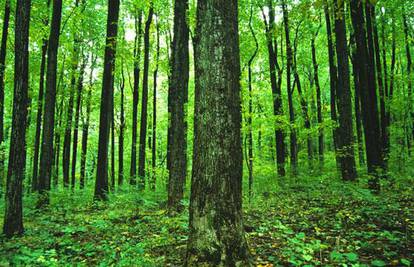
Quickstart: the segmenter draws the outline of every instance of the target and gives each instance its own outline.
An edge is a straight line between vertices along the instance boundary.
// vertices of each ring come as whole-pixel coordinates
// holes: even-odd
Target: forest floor
[[[258,177],[255,192],[250,203],[246,198],[244,205],[246,233],[252,254],[258,266],[409,266],[414,263],[414,188],[412,178],[400,178],[392,183],[384,183],[385,190],[378,196],[372,195],[364,186],[367,182],[363,179],[357,184],[344,183],[326,174],[284,179],[274,182],[275,186],[269,186],[268,178]],[[0,236],[0,266],[18,265],[45,266],[65,266],[69,265],[102,266],[182,266],[186,247],[188,219],[188,212],[172,218],[166,215],[165,207],[165,192],[141,193],[125,190],[112,195],[108,203],[92,203],[92,190],[78,191],[72,194],[56,191],[52,192],[52,203],[47,210],[39,211],[35,209],[35,196],[25,197],[25,232],[24,236],[8,240]],[[0,203],[0,227],[3,220],[4,202]]]

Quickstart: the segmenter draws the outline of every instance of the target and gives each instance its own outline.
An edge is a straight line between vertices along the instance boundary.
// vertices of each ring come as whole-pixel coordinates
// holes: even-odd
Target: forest
[[[414,1],[408,0],[0,0],[0,198],[0,266],[261,266],[414,266],[414,108],[413,101]]]

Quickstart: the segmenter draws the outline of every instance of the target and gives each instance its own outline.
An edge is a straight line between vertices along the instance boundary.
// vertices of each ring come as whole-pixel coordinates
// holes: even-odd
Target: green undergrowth
[[[414,262],[414,199],[413,178],[395,175],[392,183],[385,181],[381,195],[373,195],[365,188],[366,180],[362,177],[358,183],[343,183],[332,173],[314,171],[302,176],[279,178],[268,175],[255,177],[254,193],[251,200],[245,196],[244,203],[246,235],[253,255],[258,266],[411,266]],[[16,265],[49,266],[182,266],[185,256],[188,222],[188,212],[175,217],[168,217],[165,210],[165,192],[141,192],[124,189],[112,194],[108,203],[93,203],[91,188],[81,192],[69,193],[62,190],[51,192],[52,201],[48,209],[39,211],[35,209],[36,196],[28,196],[24,198],[25,235],[8,240],[0,236],[0,266]],[[4,202],[0,202],[0,227],[3,220]]]

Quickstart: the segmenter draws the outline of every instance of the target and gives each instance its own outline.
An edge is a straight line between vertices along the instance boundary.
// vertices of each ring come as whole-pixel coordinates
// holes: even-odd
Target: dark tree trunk
[[[116,41],[118,30],[119,6],[121,1],[117,0],[108,0],[108,7],[107,30],[104,63],[104,72],[103,77],[101,98],[100,113],[99,138],[97,172],[94,197],[97,200],[107,200],[108,186],[108,155],[109,135],[111,124],[111,113],[113,93],[113,73],[115,69],[116,46],[117,42]]]
[[[318,135],[318,153],[320,162],[324,162],[324,132],[323,125],[322,104],[321,89],[319,81],[319,76],[318,72],[319,66],[317,62],[315,42],[318,35],[319,29],[318,27],[318,30],[313,38],[312,37],[311,44],[312,56],[312,60],[314,75],[314,79],[316,91],[317,113],[317,121],[319,126]]]
[[[15,54],[14,77],[14,91],[13,104],[12,127],[11,133],[13,137],[10,144],[6,192],[5,212],[3,228],[3,232],[7,237],[22,234],[24,229],[23,224],[22,192],[25,173],[26,157],[26,141],[25,143],[26,131],[28,96],[29,86],[28,82],[29,78],[29,54],[28,50],[29,40],[30,8],[31,4],[31,0],[17,0],[16,4],[15,37]]]
[[[414,112],[412,102],[412,74],[411,76],[412,68],[412,61],[410,48],[411,44],[409,33],[409,28],[407,20],[406,14],[403,14],[404,33],[405,37],[405,51],[406,49],[407,71],[406,75],[407,77],[408,99],[408,105],[410,117],[410,122],[409,124],[411,128],[411,138],[414,138]]]
[[[195,100],[194,145],[191,195],[190,204],[189,235],[186,266],[251,266],[249,251],[244,234],[242,215],[242,155],[241,136],[240,64],[238,30],[238,0],[199,0],[197,8],[197,20],[195,46]]]
[[[56,92],[57,60],[59,41],[61,20],[62,0],[53,0],[53,7],[51,27],[48,46],[46,83],[46,89],[43,122],[42,142],[40,158],[39,183],[39,192],[42,193],[38,203],[38,207],[49,204],[49,194],[51,178],[52,174],[53,148],[55,113]]]
[[[156,183],[156,164],[157,152],[156,148],[157,142],[156,128],[157,124],[157,100],[156,102],[157,96],[157,79],[159,64],[160,45],[159,36],[159,21],[157,21],[156,30],[157,39],[156,50],[156,66],[153,75],[153,112],[152,135],[152,174],[151,189],[155,191]]]
[[[88,141],[89,126],[91,109],[91,98],[93,82],[93,74],[96,62],[96,57],[92,56],[91,62],[90,81],[89,88],[87,92],[86,105],[86,117],[83,122],[82,129],[82,142],[81,155],[80,178],[80,189],[83,189],[85,185],[86,162],[87,155]]]
[[[280,67],[278,62],[277,49],[278,48],[276,39],[273,37],[274,33],[274,19],[274,9],[271,0],[267,3],[269,10],[269,19],[268,23],[265,17],[264,19],[266,31],[266,38],[268,51],[269,63],[270,76],[273,99],[273,112],[275,116],[283,116],[282,99],[281,87],[282,71]],[[276,120],[275,131],[276,148],[276,152],[278,175],[283,176],[285,175],[285,135],[283,131],[279,126],[278,120]],[[276,74],[278,75],[278,79],[276,78]],[[264,12],[262,11],[262,12],[264,16]]]
[[[293,99],[293,87],[291,83],[292,59],[292,49],[290,40],[288,11],[285,0],[283,0],[282,3],[283,17],[285,34],[286,44],[286,56],[287,60],[286,64],[287,78],[287,90],[288,96],[289,114],[289,118],[291,126],[290,133],[290,153],[291,171],[293,175],[297,175],[297,136],[296,131],[294,127],[295,121],[295,117]]]
[[[130,185],[136,185],[136,174],[137,162],[136,164],[137,156],[137,151],[136,147],[137,139],[137,125],[138,113],[139,91],[140,64],[141,47],[142,25],[141,21],[142,19],[142,13],[143,12],[139,11],[139,18],[135,17],[135,31],[134,54],[134,70],[133,103],[133,107],[132,130],[132,137],[131,154],[130,177]]]
[[[338,81],[338,77],[337,68],[335,61],[335,52],[333,44],[331,20],[331,16],[329,10],[329,6],[327,0],[324,0],[324,9],[326,25],[328,45],[329,68],[330,86],[330,110],[331,120],[335,123],[337,122],[336,99],[335,101],[336,95],[336,89]],[[332,134],[334,147],[335,151],[336,161],[337,167],[339,167],[339,161],[337,149],[337,132],[336,127],[333,127]]]
[[[75,111],[74,132],[73,131],[72,156],[71,177],[71,189],[73,190],[75,189],[76,177],[76,168],[77,156],[78,134],[79,120],[82,100],[83,80],[84,73],[86,62],[85,58],[84,60],[83,58],[83,62],[80,70],[77,87],[77,93]]]
[[[142,96],[141,115],[140,134],[139,151],[138,174],[140,179],[139,184],[139,189],[145,189],[145,179],[146,175],[145,172],[146,150],[147,127],[148,105],[148,79],[149,65],[150,31],[150,27],[152,22],[153,12],[153,8],[151,4],[145,25],[144,40],[144,58],[143,81]]]
[[[384,91],[383,98],[381,103],[384,107],[381,106],[381,112],[384,112],[384,116],[381,116],[381,131],[383,146],[383,151],[384,159],[387,163],[389,157],[390,147],[390,142],[389,138],[390,138],[388,121],[387,116],[388,118],[388,105],[389,107],[388,101],[388,97],[389,91],[388,86],[387,57],[386,46],[385,27],[386,23],[384,18],[382,24],[381,38],[382,48],[382,61],[384,73]]]
[[[253,11],[254,9],[252,4],[251,6],[249,24],[249,28],[255,43],[255,49],[253,53],[248,62],[248,88],[249,92],[248,107],[248,113],[247,123],[248,131],[247,138],[248,144],[247,163],[249,175],[248,184],[249,192],[249,201],[251,201],[253,185],[253,129],[252,125],[253,107],[253,103],[252,72],[252,68],[253,62],[257,55],[259,48],[258,39],[257,41],[256,35],[254,31],[252,23],[253,15]]]
[[[167,165],[169,169],[168,192],[168,206],[170,210],[175,211],[179,210],[183,197],[185,184],[187,173],[187,130],[186,105],[188,98],[189,62],[189,30],[186,18],[186,14],[188,9],[188,0],[176,0],[174,8],[174,35],[172,43],[171,60],[170,59],[171,69],[171,75],[169,80],[168,101],[168,110],[170,117],[168,132],[168,160]]]
[[[110,149],[111,161],[110,176],[111,180],[110,191],[115,192],[115,142],[115,116],[114,97],[114,76],[112,79],[113,84],[112,85],[112,94],[111,113],[111,134],[110,132],[111,141],[110,139],[111,145],[111,151]]]
[[[339,126],[337,130],[338,136],[338,148],[341,172],[343,180],[352,181],[356,180],[357,176],[354,152],[353,124],[352,117],[352,105],[350,85],[349,63],[348,58],[348,51],[345,16],[344,9],[344,2],[339,0],[335,0],[335,25],[336,45],[336,49],[338,68],[338,81],[336,91],[336,95],[338,103],[338,115]]]
[[[370,39],[370,34],[366,35],[364,14],[363,13],[363,2],[360,0],[351,0],[351,14],[352,22],[355,34],[356,50],[357,61],[359,73],[359,81],[360,85],[363,90],[360,90],[361,96],[362,117],[363,117],[365,139],[367,159],[368,172],[372,177],[369,182],[369,186],[374,192],[378,192],[380,189],[379,179],[380,173],[379,169],[383,169],[383,164],[381,144],[380,129],[379,123],[377,102],[375,74],[374,73],[375,69],[372,69],[372,65],[373,58],[370,57],[367,41],[368,38],[368,43],[373,42]],[[370,31],[370,30],[369,23],[367,23],[367,30]]]
[[[10,0],[5,0],[5,6],[3,22],[2,37],[1,41],[0,54],[0,198],[2,194],[4,179],[4,168],[5,170],[4,161],[4,156],[5,152],[3,146],[3,142],[5,141],[4,134],[4,80],[5,74],[7,46],[8,32],[10,16],[11,9],[10,4]]]
[[[358,73],[359,73],[358,68],[358,64],[355,63],[356,57],[355,43],[354,36],[351,36],[351,40],[352,48],[353,49],[351,58],[352,60],[353,77],[354,87],[355,92],[354,93],[354,103],[355,113],[356,129],[358,146],[358,150],[359,162],[360,166],[363,166],[365,162],[364,157],[364,148],[363,144],[362,125],[361,117],[360,98],[360,94],[362,94],[358,91],[362,88],[360,88]]]
[[[67,109],[65,122],[66,122],[64,137],[63,148],[62,164],[63,168],[63,176],[64,186],[68,187],[70,183],[72,184],[72,181],[70,182],[70,174],[69,167],[70,169],[71,136],[73,124],[72,125],[73,116],[73,112],[75,96],[76,86],[76,74],[78,70],[79,61],[79,57],[80,41],[78,35],[78,33],[74,32],[74,42],[72,54],[72,61],[71,59],[72,64],[71,77],[68,107]],[[76,0],[75,6],[77,9],[80,0]]]

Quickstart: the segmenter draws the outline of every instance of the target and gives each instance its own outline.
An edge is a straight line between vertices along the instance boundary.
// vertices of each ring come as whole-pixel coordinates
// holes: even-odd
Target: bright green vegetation
[[[298,176],[294,181],[289,179],[284,183],[274,183],[269,187],[268,181],[275,179],[267,174],[257,177],[257,184],[250,205],[246,196],[244,201],[245,225],[248,241],[256,263],[260,266],[282,265],[303,266],[337,266],[341,264],[348,266],[412,266],[414,249],[412,242],[414,231],[414,194],[410,179],[406,176],[402,176],[394,181],[397,186],[385,183],[383,192],[380,197],[374,195],[364,186],[367,180],[363,179],[357,184],[343,183],[331,171],[323,174],[316,172],[311,176]],[[24,237],[1,241],[0,264],[14,263],[18,265],[59,266],[78,264],[88,266],[94,265],[147,266],[182,265],[186,248],[188,220],[187,211],[175,217],[166,216],[165,191],[141,193],[123,188],[113,195],[107,203],[93,203],[90,198],[91,189],[78,194],[68,194],[64,192],[53,192],[51,206],[41,213],[34,208],[35,198],[29,197],[25,198],[26,233]]]

